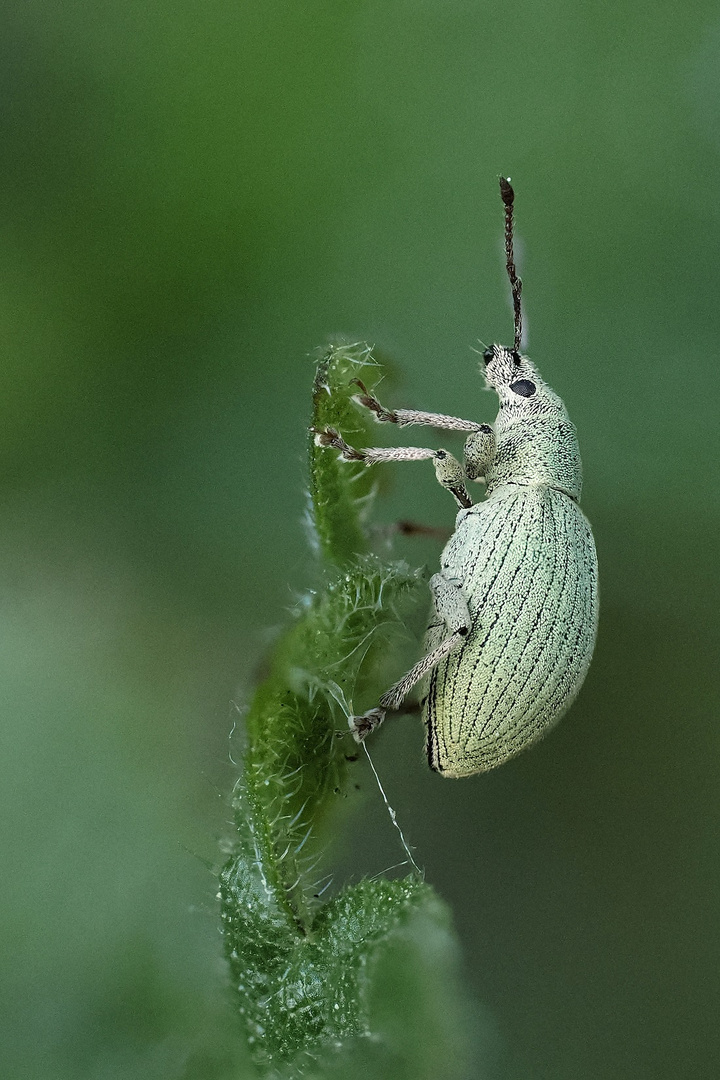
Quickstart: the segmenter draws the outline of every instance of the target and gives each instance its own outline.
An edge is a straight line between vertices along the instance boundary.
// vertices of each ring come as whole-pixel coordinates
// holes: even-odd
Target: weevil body
[[[439,482],[450,490],[459,506],[455,531],[443,552],[440,572],[430,580],[433,608],[423,658],[380,699],[379,707],[351,720],[351,729],[359,742],[382,721],[388,709],[397,709],[414,685],[421,683],[429,766],[447,777],[462,777],[494,768],[543,736],[564,714],[580,689],[591,660],[596,634],[598,606],[596,553],[590,526],[579,507],[582,473],[576,433],[561,399],[547,386],[530,360],[519,353],[521,333],[520,281],[515,271],[512,249],[513,192],[508,180],[500,180],[505,207],[507,264],[515,310],[515,347],[492,346],[483,353],[485,381],[499,396],[499,412],[494,426],[413,410],[387,410],[362,385],[358,401],[384,423],[421,424],[468,433],[463,466],[445,450],[413,448],[354,450],[331,428],[316,434],[319,443],[339,449],[342,457],[367,463],[433,459]],[[486,498],[472,505],[464,480],[485,480]]]
[[[459,585],[470,612],[470,629],[462,645],[438,664],[427,678],[424,709],[429,763],[434,770],[452,778],[485,771],[503,762],[545,734],[570,706],[584,679],[592,656],[597,622],[597,561],[591,529],[578,504],[581,488],[581,467],[576,435],[561,399],[546,386],[530,361],[496,345],[485,353],[487,383],[498,392],[500,407],[484,470],[487,487],[485,501],[458,513],[455,532],[441,556],[441,575]],[[436,618],[428,631],[426,643],[429,652],[437,648],[446,631]]]

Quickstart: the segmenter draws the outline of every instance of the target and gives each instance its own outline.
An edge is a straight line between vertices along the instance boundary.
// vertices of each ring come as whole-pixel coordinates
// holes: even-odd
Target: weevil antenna
[[[505,216],[505,240],[506,268],[511,287],[513,305],[514,325],[514,352],[519,352],[522,336],[522,315],[521,302],[522,280],[518,277],[514,261],[513,244],[513,222],[514,192],[509,179],[500,176],[499,181],[501,197],[504,204]]]

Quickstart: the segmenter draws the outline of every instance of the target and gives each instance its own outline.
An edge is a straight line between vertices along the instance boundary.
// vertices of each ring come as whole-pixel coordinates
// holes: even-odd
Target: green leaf
[[[467,1037],[463,1035],[464,1008],[457,984],[455,943],[450,929],[448,913],[431,888],[417,879],[364,881],[340,894],[323,908],[308,934],[281,922],[280,913],[262,887],[262,876],[256,863],[254,875],[245,853],[224,870],[222,881],[223,912],[230,951],[232,975],[256,1060],[264,1071],[283,1075],[282,1066],[290,1062],[303,1075],[334,1076],[354,1067],[369,1076],[448,1078],[462,1075],[466,1064]]]
[[[255,841],[261,846],[267,873],[278,887],[282,881],[288,909],[304,924],[310,920],[308,867],[315,859],[326,815],[338,801],[347,778],[348,758],[358,754],[347,724],[355,702],[364,708],[373,705],[387,683],[382,676],[389,643],[403,630],[404,602],[419,590],[418,576],[404,564],[385,564],[368,554],[326,580],[325,587],[308,596],[297,612],[296,621],[277,645],[268,678],[257,691],[246,719],[249,744],[245,759],[243,794],[235,801],[239,828],[250,807],[255,819]]]
[[[317,543],[324,557],[341,565],[369,549],[363,524],[368,512],[375,486],[372,470],[361,463],[340,461],[337,453],[316,445],[313,432],[331,426],[342,432],[349,442],[367,446],[373,422],[351,400],[359,390],[352,380],[373,381],[379,370],[367,345],[339,345],[331,345],[318,365],[313,388],[313,416],[309,445],[310,489],[313,522]]]

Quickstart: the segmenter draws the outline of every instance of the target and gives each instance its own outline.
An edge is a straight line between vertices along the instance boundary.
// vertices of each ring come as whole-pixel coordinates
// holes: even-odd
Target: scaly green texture
[[[322,587],[307,596],[276,648],[268,676],[256,692],[247,716],[248,747],[234,802],[237,831],[234,855],[221,874],[222,919],[234,990],[251,1049],[260,1072],[278,1077],[307,1076],[457,1077],[463,1060],[459,997],[454,972],[455,947],[445,906],[416,875],[397,880],[362,881],[322,905],[313,893],[314,869],[330,810],[339,803],[357,747],[348,734],[348,713],[371,706],[387,684],[391,641],[402,629],[404,607],[418,595],[419,575],[401,563],[386,564],[370,553],[362,522],[371,490],[368,469],[339,462],[336,454],[310,440],[312,516],[320,552],[330,564]],[[333,346],[319,363],[314,388],[313,428],[335,425],[362,445],[367,443],[369,423],[352,401],[352,378],[370,379],[376,367],[366,346]]]

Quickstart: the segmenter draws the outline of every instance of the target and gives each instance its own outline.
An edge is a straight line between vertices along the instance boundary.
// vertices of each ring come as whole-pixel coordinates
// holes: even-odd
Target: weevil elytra
[[[433,459],[438,481],[451,492],[460,508],[454,532],[441,555],[441,570],[430,579],[433,607],[422,659],[380,699],[379,706],[351,719],[351,731],[359,743],[384,720],[387,711],[398,708],[413,687],[421,681],[429,766],[446,777],[462,777],[494,768],[543,736],[566,712],[580,689],[590,663],[596,635],[598,606],[596,553],[590,525],[578,506],[583,478],[576,432],[563,403],[520,349],[522,333],[521,288],[513,257],[513,189],[508,179],[499,178],[505,216],[505,251],[514,309],[514,347],[494,345],[483,351],[485,381],[500,399],[494,426],[438,414],[404,409],[388,410],[361,384],[357,402],[373,412],[377,421],[405,426],[414,424],[467,433],[463,465],[447,451],[413,447],[353,449],[331,428],[315,433],[319,444],[337,449],[343,459],[373,463]],[[485,500],[473,505],[465,481],[485,481]]]

